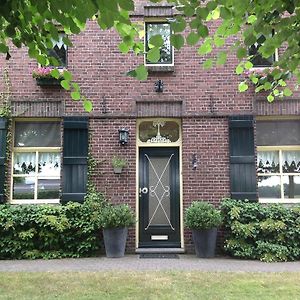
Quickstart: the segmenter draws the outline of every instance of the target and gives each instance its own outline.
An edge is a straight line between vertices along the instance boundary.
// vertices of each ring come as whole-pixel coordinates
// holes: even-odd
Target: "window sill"
[[[146,65],[146,69],[147,68],[149,72],[174,72],[175,70],[175,69],[174,65]]]
[[[259,203],[272,204],[295,204],[300,203],[300,199],[273,199],[261,198],[260,200],[259,198]]]
[[[12,200],[8,203],[13,204],[60,204],[60,199],[45,199],[37,200],[33,200],[29,199],[31,200]]]

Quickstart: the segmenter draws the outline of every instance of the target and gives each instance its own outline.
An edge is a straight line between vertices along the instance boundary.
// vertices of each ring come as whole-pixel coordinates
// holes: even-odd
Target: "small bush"
[[[95,192],[88,196],[83,204],[74,203],[70,202],[65,205],[0,205],[0,259],[20,259],[27,258],[31,259],[40,258],[51,258],[76,257],[92,255],[99,250],[101,241],[100,226],[100,216],[103,205],[104,199],[102,195]]]
[[[108,204],[103,209],[100,217],[101,221],[101,227],[106,228],[114,228],[127,227],[132,226],[135,222],[135,217],[133,212],[129,206],[125,204],[119,205],[115,205],[115,206]]]
[[[209,229],[217,227],[221,225],[222,221],[221,212],[218,210],[211,204],[207,202],[203,201],[196,201],[192,202],[191,206],[186,209],[185,214],[185,224],[188,228],[192,229],[196,229],[200,230],[205,229]]]
[[[225,234],[226,232],[224,248],[230,254],[236,257],[251,259],[257,259],[268,262],[279,261],[288,261],[300,259],[300,206],[287,207],[278,204],[268,205],[263,205],[259,203],[246,201],[240,201],[229,199],[225,199],[221,207],[224,220]]]

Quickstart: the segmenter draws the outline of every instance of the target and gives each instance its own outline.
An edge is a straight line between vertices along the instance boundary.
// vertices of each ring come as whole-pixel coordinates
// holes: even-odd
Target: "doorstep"
[[[136,249],[135,253],[139,254],[150,253],[171,253],[178,254],[185,253],[185,250],[182,248],[136,248]]]

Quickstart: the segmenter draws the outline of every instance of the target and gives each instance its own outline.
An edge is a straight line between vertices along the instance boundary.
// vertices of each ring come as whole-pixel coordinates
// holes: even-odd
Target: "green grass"
[[[32,273],[28,272],[12,273],[0,273],[0,299],[73,299],[163,299],[170,299],[174,300],[181,299],[261,299],[300,299],[299,273],[227,273],[185,272],[172,272],[86,272]]]

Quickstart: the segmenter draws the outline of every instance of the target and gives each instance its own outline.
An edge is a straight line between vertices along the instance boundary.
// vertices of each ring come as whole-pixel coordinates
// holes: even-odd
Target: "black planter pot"
[[[107,229],[103,229],[103,233],[104,241],[105,246],[106,256],[110,258],[116,258],[123,257],[125,254],[126,240],[127,238],[128,228],[109,228]]]
[[[192,229],[192,234],[195,247],[196,256],[202,258],[210,258],[215,256],[216,243],[217,235],[217,228],[211,228],[213,229],[202,230],[198,230]]]
[[[37,85],[42,86],[60,86],[61,79],[60,81],[60,79],[52,78],[36,78]]]

